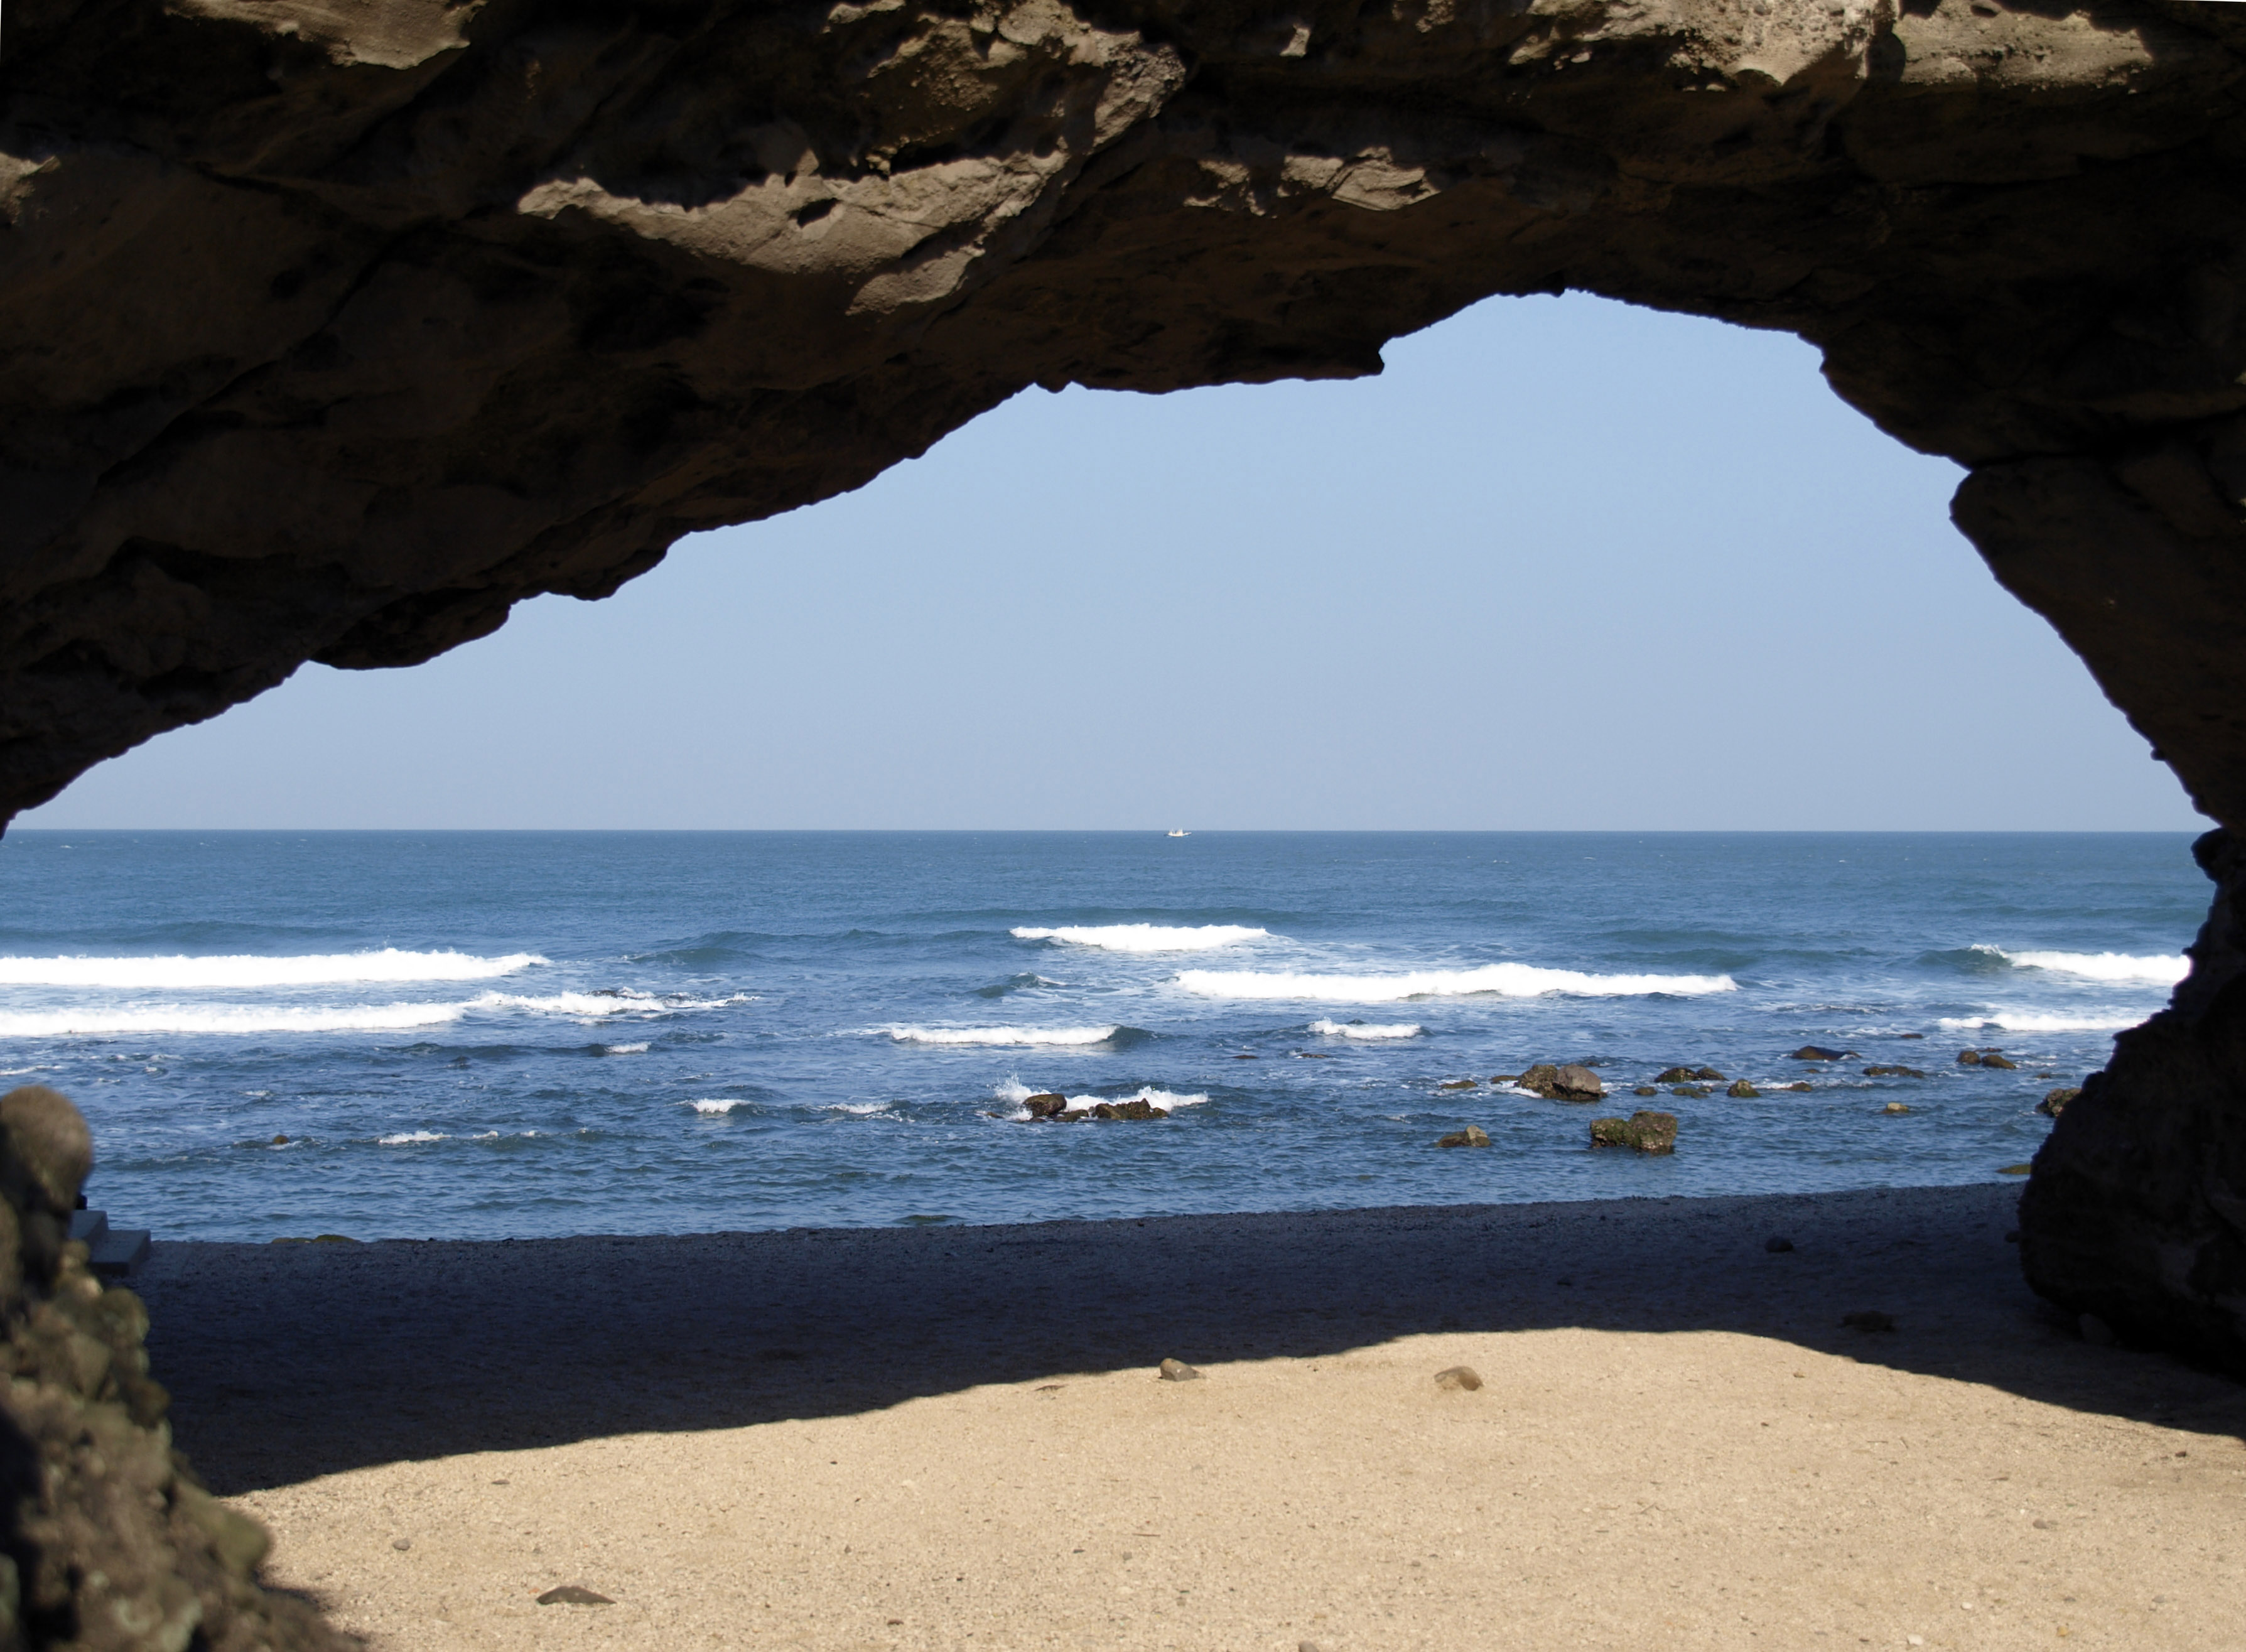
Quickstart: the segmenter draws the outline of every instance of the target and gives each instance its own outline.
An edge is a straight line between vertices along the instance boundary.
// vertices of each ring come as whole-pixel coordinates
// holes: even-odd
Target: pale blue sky
[[[1031,391],[856,493],[771,521],[698,537],[607,602],[541,598],[493,637],[412,670],[349,674],[311,666],[261,700],[99,767],[22,826],[84,827],[861,827],[2190,829],[2202,822],[2045,623],[2003,593],[1946,518],[1957,467],[1904,450],[1833,397],[1800,341],[1574,297],[1494,301],[1390,348],[1382,378],[1141,395]]]

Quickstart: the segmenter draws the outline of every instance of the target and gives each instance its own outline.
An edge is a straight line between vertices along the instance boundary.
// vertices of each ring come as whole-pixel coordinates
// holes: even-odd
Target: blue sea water
[[[2104,1062],[2111,1036],[2164,1003],[2208,892],[2181,834],[160,833],[18,831],[0,842],[0,1075],[71,1094],[96,1132],[95,1203],[169,1238],[496,1237],[963,1221],[1980,1182],[2030,1157],[2049,1126],[2034,1103]],[[1612,1097],[1599,1106],[1549,1102],[1488,1081],[1537,1061],[1595,1060]],[[1679,1117],[1673,1159],[1589,1147],[1589,1119],[1644,1106]],[[1147,1097],[1167,1121],[1027,1124],[1018,1103],[1038,1090],[1088,1101]],[[1630,1093],[1671,1064],[1707,1064],[1764,1089],[1759,1100]],[[1435,1138],[1471,1122],[1488,1132],[1487,1150],[1438,1151]],[[1959,1067],[1965,1047],[2001,1046],[2017,1071]],[[1807,1043],[1856,1051],[1839,1063],[1790,1059]],[[1926,1078],[1868,1078],[1870,1064],[1909,1064]]]

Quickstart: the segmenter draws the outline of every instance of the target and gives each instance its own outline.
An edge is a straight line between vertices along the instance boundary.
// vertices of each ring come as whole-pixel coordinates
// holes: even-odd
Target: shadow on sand
[[[153,1311],[154,1374],[174,1390],[176,1437],[215,1490],[230,1494],[372,1465],[645,1431],[696,1431],[865,1411],[983,1384],[1128,1367],[1322,1356],[1416,1333],[1582,1328],[1627,1331],[1743,1333],[2006,1390],[2035,1400],[2211,1433],[2246,1433],[2246,1388],[2161,1356],[2088,1346],[2025,1289],[2007,1233],[2016,1184],[1834,1194],[1150,1219],[1107,1222],[492,1242],[401,1241],[358,1246],[162,1245],[140,1285]],[[1892,1315],[1895,1330],[1867,1334],[1839,1322],[1859,1309]],[[1765,1249],[1773,1234],[1793,1240],[1791,1253]]]

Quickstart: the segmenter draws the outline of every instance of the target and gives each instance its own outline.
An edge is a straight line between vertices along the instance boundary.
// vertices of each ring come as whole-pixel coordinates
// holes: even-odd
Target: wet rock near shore
[[[1439,1148],[1486,1147],[1490,1146],[1490,1139],[1485,1132],[1478,1126],[1470,1125],[1459,1131],[1446,1134],[1439,1138],[1436,1144]]]
[[[1889,1065],[1875,1064],[1865,1068],[1863,1071],[1865,1076],[1872,1078],[1902,1077],[1916,1078],[1923,1078],[1927,1076],[1923,1071],[1906,1065]]]
[[[1759,1098],[1761,1093],[1753,1084],[1744,1079],[1732,1082],[1725,1094],[1732,1098]]]
[[[2063,1112],[2067,1105],[2078,1098],[2083,1093],[2079,1086],[2064,1086],[2052,1089],[2038,1104],[2035,1112],[2054,1118]]]
[[[1022,1105],[1031,1120],[1055,1118],[1067,1110],[1067,1099],[1065,1095],[1055,1093],[1042,1093],[1030,1096],[1024,1098]]]
[[[1592,1120],[1589,1135],[1594,1146],[1622,1146],[1652,1154],[1673,1153],[1678,1134],[1678,1122],[1673,1114],[1640,1110],[1627,1119],[1616,1118]]]
[[[1838,1050],[1807,1044],[1791,1053],[1788,1058],[1805,1061],[1834,1062],[1857,1056],[1859,1052],[1848,1050]]]
[[[1650,1082],[1657,1085],[1698,1082],[1712,1083],[1725,1082],[1725,1075],[1711,1066],[1692,1067],[1678,1065],[1665,1069]]]
[[[105,1285],[90,1272],[86,1247],[63,1236],[92,1158],[90,1134],[76,1107],[54,1090],[28,1085],[0,1097],[0,1318],[4,1318],[12,1382],[0,1399],[0,1649],[80,1648],[111,1652],[346,1652],[353,1644],[295,1598],[265,1593],[255,1578],[269,1542],[263,1528],[213,1499],[170,1443],[167,1394],[149,1375],[146,1311],[133,1292]]]
[[[2004,1057],[1998,1049],[1969,1049],[1960,1052],[1957,1059],[1958,1065],[2011,1071],[2017,1070],[2017,1064]]]
[[[1562,1065],[1540,1062],[1528,1067],[1515,1081],[1521,1087],[1545,1098],[1571,1101],[1589,1101],[1602,1098],[1606,1091],[1599,1078],[1583,1063]]]

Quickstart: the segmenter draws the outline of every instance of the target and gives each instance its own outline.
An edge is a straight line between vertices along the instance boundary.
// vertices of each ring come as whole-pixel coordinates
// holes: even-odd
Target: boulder
[[[1904,1065],[1883,1064],[1875,1064],[1863,1069],[1865,1076],[1873,1078],[1902,1077],[1922,1078],[1927,1077],[1923,1071]]]
[[[2036,1112],[2049,1117],[2057,1118],[2069,1104],[2079,1097],[2082,1091],[2080,1087],[2058,1087],[2049,1091],[2037,1105]]]
[[[1088,1110],[1090,1118],[1096,1119],[1134,1120],[1165,1119],[1170,1116],[1168,1111],[1157,1107],[1143,1098],[1116,1103],[1105,1102],[1098,1104]]]
[[[294,1597],[266,1593],[255,1578],[269,1542],[262,1526],[210,1496],[171,1443],[166,1391],[149,1377],[145,1307],[130,1290],[105,1287],[90,1269],[86,1246],[64,1238],[93,1153],[84,1118],[58,1091],[30,1085],[0,1097],[0,1317],[11,1383],[0,1394],[0,1506],[7,1510],[7,1539],[0,1547],[0,1645],[16,1652],[56,1646],[132,1652],[160,1649],[270,1649],[272,1652],[344,1652],[351,1644]]]
[[[1691,1067],[1680,1065],[1667,1068],[1652,1081],[1655,1084],[1666,1084],[1697,1081],[1712,1083],[1723,1082],[1726,1075],[1710,1066]]]
[[[1603,1118],[1594,1120],[1589,1127],[1593,1146],[1610,1146],[1630,1147],[1646,1153],[1664,1154],[1673,1152],[1678,1125],[1673,1114],[1640,1110],[1628,1119]]]
[[[1022,1105],[1031,1120],[1055,1118],[1067,1111],[1067,1098],[1063,1094],[1049,1092],[1031,1095],[1024,1098]]]
[[[1448,1091],[1474,1089],[1478,1087],[1478,1081],[1471,1078],[1443,1082],[1437,1086],[1439,1090]]]
[[[1439,1138],[1436,1145],[1441,1148],[1486,1147],[1490,1145],[1490,1138],[1478,1126],[1470,1125],[1459,1131],[1448,1133]]]
[[[1734,1098],[1759,1098],[1761,1092],[1747,1081],[1742,1079],[1731,1084],[1725,1093],[1729,1097]]]
[[[1789,1058],[1806,1061],[1831,1062],[1838,1061],[1859,1054],[1853,1050],[1837,1050],[1812,1044],[1803,1046],[1792,1052]]]
[[[2016,1071],[2018,1064],[1996,1051],[1991,1050],[1982,1052],[1980,1065],[1985,1069]]]

